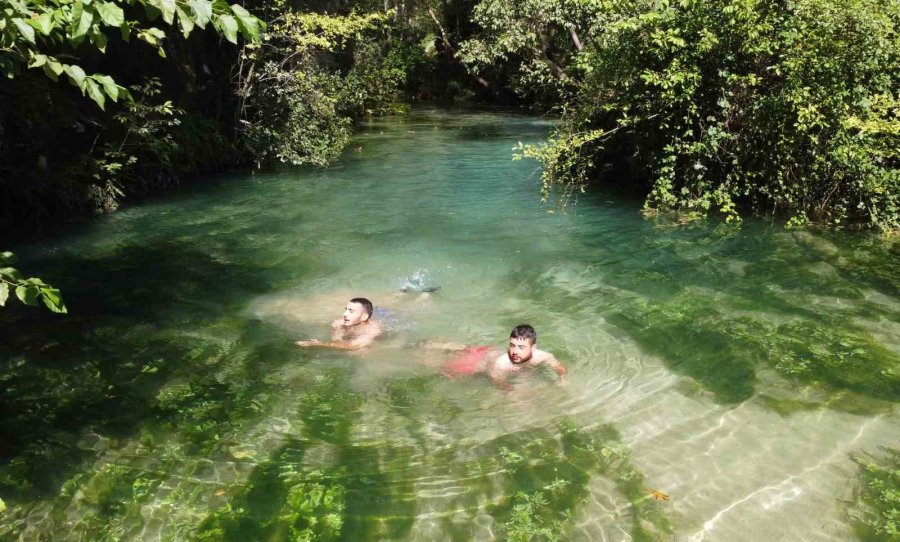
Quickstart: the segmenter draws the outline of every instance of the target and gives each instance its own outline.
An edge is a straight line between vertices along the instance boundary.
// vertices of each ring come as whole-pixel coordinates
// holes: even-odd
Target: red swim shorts
[[[480,363],[491,350],[491,346],[477,346],[475,347],[468,347],[462,351],[460,355],[447,362],[443,367],[441,373],[448,377],[470,376],[479,371]]]

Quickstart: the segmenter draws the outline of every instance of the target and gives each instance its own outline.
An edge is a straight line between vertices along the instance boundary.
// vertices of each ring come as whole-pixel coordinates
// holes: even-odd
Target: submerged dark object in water
[[[441,289],[441,286],[418,287],[406,285],[399,288],[400,293],[401,292],[407,293],[411,292],[428,293],[432,293],[437,291]]]

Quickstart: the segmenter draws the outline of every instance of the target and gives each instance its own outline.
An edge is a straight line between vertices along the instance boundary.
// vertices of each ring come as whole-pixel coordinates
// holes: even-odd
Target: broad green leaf
[[[96,32],[91,35],[91,40],[99,50],[103,53],[105,53],[107,43],[108,39],[105,33],[101,32]]]
[[[24,3],[17,0],[8,0],[5,2],[15,10],[5,10],[9,15],[16,14],[27,15],[29,12],[28,7]]]
[[[122,9],[117,5],[111,2],[98,2],[93,5],[102,20],[106,25],[117,27],[123,24],[124,20],[124,14]]]
[[[12,264],[16,263],[17,258],[13,252],[7,251],[3,251],[5,252],[0,252],[0,262]]]
[[[59,75],[63,73],[64,69],[64,65],[59,62],[53,57],[47,57],[47,63],[43,67],[45,73],[48,77],[54,81],[56,81]]]
[[[6,509],[7,508],[5,503],[1,498],[0,501],[0,512],[4,512]]]
[[[8,298],[9,294],[9,286],[5,281],[0,284],[0,306],[4,306]]]
[[[31,277],[24,281],[25,286],[26,285],[47,286],[49,286],[42,279],[35,277]]]
[[[147,43],[151,45],[157,46],[159,45],[159,41],[165,37],[165,33],[161,30],[152,26],[151,28],[138,32],[138,38]]]
[[[48,12],[42,14],[36,18],[28,20],[27,23],[36,29],[42,34],[46,36],[51,34],[54,26],[53,19],[53,14]]]
[[[45,306],[53,312],[58,313],[67,313],[67,309],[64,303],[59,289],[49,287],[41,289],[42,298]]]
[[[42,66],[44,72],[46,76],[54,82],[58,80],[58,74],[53,70],[51,68],[49,64],[46,64]]]
[[[16,290],[16,294],[22,303],[31,306],[35,306],[40,293],[40,288],[34,285],[28,286],[17,286]]]
[[[23,38],[30,43],[35,44],[35,29],[31,26],[24,20],[20,18],[13,18],[12,21]]]
[[[48,57],[42,54],[34,54],[31,59],[28,65],[29,68],[38,68],[43,66],[47,63]]]
[[[105,95],[102,91],[99,85],[92,79],[86,79],[85,82],[86,91],[88,96],[97,103],[101,110],[105,110]]]
[[[84,7],[82,2],[77,0],[72,6],[69,16],[71,22],[70,29],[70,33],[74,33],[76,26],[80,20]],[[63,20],[67,20],[66,19],[65,11],[62,11]]]
[[[70,78],[75,85],[84,93],[85,87],[85,81],[86,75],[84,71],[79,66],[73,65],[63,65],[63,69]]]
[[[150,0],[149,4],[160,10],[163,19],[166,23],[171,24],[173,23],[176,6],[176,0]]]
[[[118,96],[122,97],[126,100],[133,103],[133,99],[130,93],[127,88],[120,86],[122,85],[116,85],[116,86],[118,90]]]
[[[252,41],[257,41],[259,38],[259,21],[244,8],[237,4],[231,5],[231,9],[234,14],[245,37]]]
[[[182,31],[182,33],[186,38],[194,28],[194,23],[190,15],[179,6],[176,6],[176,12],[178,16],[178,21]]]
[[[90,29],[93,22],[93,18],[94,14],[91,8],[82,6],[79,19],[76,22],[77,26],[72,34],[72,38],[79,38],[85,36]],[[76,6],[82,3],[79,1],[76,2]],[[73,7],[73,14],[75,11]]]
[[[231,15],[223,15],[218,18],[219,27],[228,42],[235,44],[237,43],[238,22]]]
[[[103,90],[110,99],[115,102],[118,100],[119,92],[120,87],[115,82],[112,77],[105,75],[93,75],[92,78],[99,82],[102,86]]]
[[[16,269],[12,267],[7,267],[3,268],[0,268],[0,275],[10,281],[15,282],[19,282],[25,279],[24,278],[23,275]]]
[[[213,11],[212,3],[208,0],[188,0],[188,4],[192,11],[194,16],[194,22],[198,27],[203,28],[208,24],[212,17]]]

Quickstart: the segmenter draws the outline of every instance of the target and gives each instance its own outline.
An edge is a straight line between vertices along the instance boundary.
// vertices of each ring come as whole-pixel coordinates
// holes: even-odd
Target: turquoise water
[[[409,116],[368,122],[338,164],[325,170],[294,169],[217,179],[173,197],[122,210],[51,242],[15,247],[24,268],[62,289],[71,314],[62,317],[26,308],[7,309],[0,334],[0,499],[0,540],[848,540],[860,536],[859,469],[853,458],[900,444],[900,245],[873,236],[788,230],[752,219],[739,229],[719,223],[645,219],[636,200],[604,193],[587,194],[564,213],[539,205],[536,163],[510,160],[516,142],[537,142],[551,130],[549,122],[515,114],[419,109]],[[552,351],[570,370],[569,386],[557,387],[551,373],[516,380],[513,392],[500,391],[483,378],[448,380],[437,370],[446,357],[414,346],[423,339],[502,347],[511,328],[525,321],[537,327],[540,347]],[[293,347],[295,339],[328,336],[328,324],[352,296],[370,297],[390,330],[374,349],[352,354]],[[431,296],[397,292],[408,284],[441,286]]]

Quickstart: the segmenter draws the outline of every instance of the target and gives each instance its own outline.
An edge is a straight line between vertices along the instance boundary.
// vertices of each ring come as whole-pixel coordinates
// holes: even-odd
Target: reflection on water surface
[[[50,243],[18,247],[27,267],[62,288],[71,314],[63,317],[16,308],[2,317],[0,472],[0,538],[12,540],[802,540],[848,540],[860,533],[852,516],[860,470],[852,457],[900,442],[895,404],[900,396],[900,250],[894,242],[863,236],[792,231],[751,220],[740,229],[713,223],[676,224],[642,219],[638,203],[602,193],[584,197],[567,213],[548,214],[538,203],[534,164],[509,160],[516,141],[537,141],[549,131],[547,122],[504,113],[420,110],[407,117],[370,121],[340,164],[323,171],[299,169],[218,181],[173,198],[124,210]],[[537,327],[540,346],[553,352],[570,368],[570,386],[554,387],[552,375],[537,374],[506,394],[479,378],[450,381],[434,369],[440,360],[413,346],[424,339],[502,346],[511,327],[524,321]],[[377,347],[361,354],[296,349],[293,339],[328,336],[327,325],[356,294],[373,298],[390,330]],[[440,285],[430,297],[398,288]],[[657,501],[650,489],[670,496]]]

